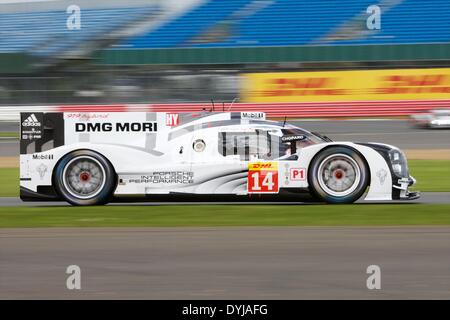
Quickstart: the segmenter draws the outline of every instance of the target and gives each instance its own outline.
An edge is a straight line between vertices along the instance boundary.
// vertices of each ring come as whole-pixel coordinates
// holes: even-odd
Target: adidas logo
[[[36,117],[35,114],[32,114],[22,122],[22,126],[28,127],[33,126],[41,126],[41,124]]]

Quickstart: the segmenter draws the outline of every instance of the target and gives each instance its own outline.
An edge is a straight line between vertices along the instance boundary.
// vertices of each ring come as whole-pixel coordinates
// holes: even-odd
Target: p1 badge
[[[278,162],[250,162],[248,169],[248,178],[247,189],[248,193],[278,193],[279,189],[278,178]]]

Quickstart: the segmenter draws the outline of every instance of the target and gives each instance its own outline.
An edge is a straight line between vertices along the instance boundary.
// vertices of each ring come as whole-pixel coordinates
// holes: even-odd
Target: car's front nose
[[[371,147],[379,153],[385,160],[389,167],[392,178],[392,200],[413,200],[420,197],[420,192],[410,192],[408,188],[416,183],[416,179],[410,176],[407,160],[405,154],[398,148],[391,145],[380,143],[360,143],[359,144]]]
[[[409,170],[407,160],[405,155],[400,149],[396,148],[392,148],[389,152],[389,158],[392,171],[393,193],[393,199],[406,200],[412,200],[416,199],[420,197],[420,192],[413,192],[409,191],[409,187],[414,185],[416,183],[416,179],[409,174]]]
[[[397,183],[393,182],[393,188],[399,191],[397,192],[393,192],[393,199],[408,200],[412,200],[420,198],[420,192],[418,191],[413,192],[409,191],[409,187],[415,184],[416,183],[416,179],[414,177],[410,176],[407,178],[401,178],[397,180]]]

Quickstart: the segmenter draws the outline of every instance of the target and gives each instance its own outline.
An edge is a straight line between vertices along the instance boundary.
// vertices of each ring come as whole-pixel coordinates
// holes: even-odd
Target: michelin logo
[[[22,122],[22,126],[27,127],[41,126],[41,124],[36,117],[35,114],[32,114]]]

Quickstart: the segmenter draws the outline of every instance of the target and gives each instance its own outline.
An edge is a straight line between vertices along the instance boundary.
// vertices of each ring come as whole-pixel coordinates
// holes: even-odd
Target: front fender
[[[370,182],[369,189],[364,199],[365,200],[392,200],[392,179],[389,167],[385,160],[377,151],[370,147],[348,142],[331,142],[329,143],[323,143],[306,147],[300,151],[300,159],[308,168],[312,160],[316,154],[325,149],[334,146],[344,146],[352,148],[357,151],[360,152],[368,164],[370,173]]]

